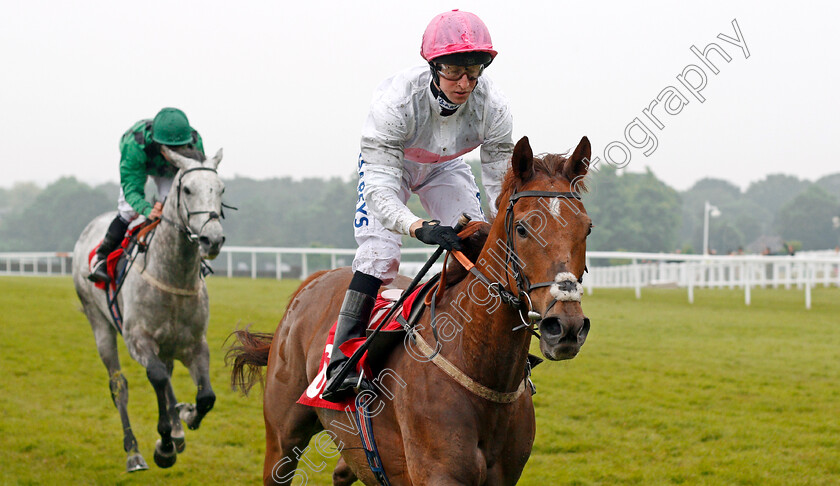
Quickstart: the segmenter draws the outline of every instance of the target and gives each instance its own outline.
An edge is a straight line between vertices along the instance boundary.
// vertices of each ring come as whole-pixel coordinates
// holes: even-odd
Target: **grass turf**
[[[657,485],[661,484],[720,485],[840,485],[840,289],[815,289],[812,309],[805,311],[803,291],[754,289],[751,307],[744,306],[742,291],[696,290],[694,305],[688,305],[684,289],[644,290],[642,300],[635,300],[632,290],[597,290],[583,301],[593,327],[580,355],[572,361],[542,364],[535,372],[537,437],[520,485]],[[211,376],[218,402],[197,431],[187,431],[187,448],[173,468],[163,471],[152,464],[156,418],[155,396],[142,368],[129,357],[120,341],[122,365],[129,383],[131,423],[150,471],[125,474],[120,419],[110,400],[106,374],[69,277],[0,277],[0,452],[0,484],[252,484],[260,482],[264,444],[260,389],[245,398],[229,390],[229,371],[223,364],[223,342],[234,328],[252,323],[255,330],[273,331],[297,282],[212,278],[208,283],[211,299],[211,320],[208,336],[211,352]],[[172,380],[180,401],[193,401],[195,389],[185,369],[178,363]],[[306,470],[309,484],[329,484],[334,459],[320,471]],[[322,459],[313,456],[310,462],[320,468]]]

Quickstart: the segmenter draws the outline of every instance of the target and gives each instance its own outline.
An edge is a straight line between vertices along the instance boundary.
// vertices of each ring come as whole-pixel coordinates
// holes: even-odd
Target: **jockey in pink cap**
[[[421,55],[429,64],[403,71],[385,80],[374,93],[368,117],[363,127],[358,170],[360,180],[354,224],[358,248],[353,264],[354,274],[339,314],[323,399],[340,401],[347,391],[360,386],[362,379],[355,371],[336,377],[335,372],[348,358],[337,348],[346,340],[364,335],[380,284],[389,284],[398,273],[402,235],[410,235],[425,243],[460,250],[460,240],[452,227],[463,212],[475,220],[484,220],[477,184],[463,156],[480,147],[483,184],[490,199],[491,213],[496,214],[495,202],[513,150],[512,119],[507,100],[484,73],[497,54],[485,25],[475,14],[454,10],[435,16],[426,29],[421,42]],[[405,203],[414,192],[434,220],[425,221],[413,214]]]

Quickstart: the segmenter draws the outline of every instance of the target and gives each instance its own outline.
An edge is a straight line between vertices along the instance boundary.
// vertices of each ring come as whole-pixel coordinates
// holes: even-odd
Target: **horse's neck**
[[[164,217],[169,221],[162,221],[157,227],[153,238],[146,255],[146,270],[151,272],[155,278],[176,287],[193,288],[200,277],[200,258],[198,245],[188,239],[184,232],[171,223],[179,224],[178,216],[176,211],[164,211]]]
[[[445,312],[462,326],[461,338],[452,340],[457,346],[443,346],[443,353],[463,371],[480,383],[497,391],[506,392],[515,390],[524,378],[525,366],[531,335],[526,329],[512,330],[521,323],[518,311],[504,303],[497,297],[488,296],[486,286],[470,273],[464,280],[446,291],[438,313]],[[485,250],[478,260],[485,263],[480,270],[493,281],[497,281],[496,276],[505,276],[504,263],[487,257]],[[507,278],[501,281],[507,285]]]

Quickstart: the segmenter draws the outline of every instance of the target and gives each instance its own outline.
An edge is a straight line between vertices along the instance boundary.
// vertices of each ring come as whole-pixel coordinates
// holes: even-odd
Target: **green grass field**
[[[567,362],[542,364],[535,372],[537,432],[534,448],[520,485],[840,485],[840,288],[814,290],[812,310],[805,310],[802,291],[754,289],[751,307],[744,306],[742,291],[698,290],[693,305],[688,304],[684,290],[644,290],[642,300],[635,300],[632,291],[598,291],[584,299],[584,309],[592,321],[592,331],[579,357]],[[211,318],[209,334],[216,405],[197,431],[187,431],[187,448],[173,468],[164,471],[153,465],[152,452],[157,437],[155,396],[142,368],[128,356],[121,342],[122,365],[129,382],[131,423],[151,470],[127,475],[119,417],[110,400],[106,374],[69,278],[0,277],[0,484],[255,484],[260,483],[264,443],[260,390],[245,398],[229,390],[229,370],[223,365],[224,340],[235,327],[252,323],[255,330],[273,330],[297,282],[214,278],[210,280]],[[178,364],[174,378],[175,391],[181,401],[193,401],[195,390],[185,369]],[[329,484],[333,461],[320,472],[309,470],[309,484]]]

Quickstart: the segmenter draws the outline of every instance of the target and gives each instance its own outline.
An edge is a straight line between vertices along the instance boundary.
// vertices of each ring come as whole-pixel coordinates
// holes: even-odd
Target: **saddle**
[[[364,360],[372,369],[381,369],[384,362],[399,342],[404,340],[407,333],[411,331],[425,311],[426,306],[424,302],[427,294],[435,288],[440,275],[436,275],[416,290],[413,296],[409,296],[403,305],[403,309],[398,312],[391,324],[385,326],[367,350],[367,355]],[[374,313],[366,333],[368,338],[390,309],[390,305],[381,309],[381,314],[376,313],[376,305],[374,309]],[[401,295],[402,289],[390,289],[381,293],[377,300],[382,299],[388,301],[392,305]],[[397,292],[390,293],[393,290]]]
[[[129,229],[120,245],[107,256],[106,263],[107,272],[110,278],[110,290],[116,292],[126,272],[126,268],[128,260],[127,255],[131,255],[138,244],[141,244],[141,251],[145,250],[145,237],[158,223],[150,223],[148,224],[139,224]],[[101,243],[101,242],[90,251],[88,263],[93,259]],[[95,287],[106,290],[106,282],[96,282]]]
[[[357,366],[368,377],[375,376],[394,349],[399,346],[413,325],[422,315],[424,308],[424,297],[434,286],[437,277],[433,277],[430,281],[417,288],[412,294],[408,296],[394,318],[384,325],[363,356],[358,362]],[[334,323],[327,337],[319,368],[319,373],[297,401],[299,404],[336,410],[356,411],[355,396],[351,395],[341,403],[330,402],[319,398],[326,383],[326,367],[329,362],[336,327]],[[375,303],[367,332],[368,336],[378,327],[401,295],[402,289],[388,289],[379,294]],[[341,345],[341,351],[348,356],[353,355],[362,345],[367,338],[357,338],[349,340]]]
[[[121,334],[123,325],[121,312],[117,298],[119,291],[132,262],[129,258],[139,245],[139,251],[145,251],[147,246],[146,237],[152,229],[156,227],[160,220],[144,224],[138,224],[130,228],[118,248],[109,254],[106,260],[106,267],[110,280],[109,284],[102,282],[96,282],[95,286],[105,291],[108,309],[112,319],[111,325]],[[101,242],[90,251],[88,263],[92,260],[101,244]]]

